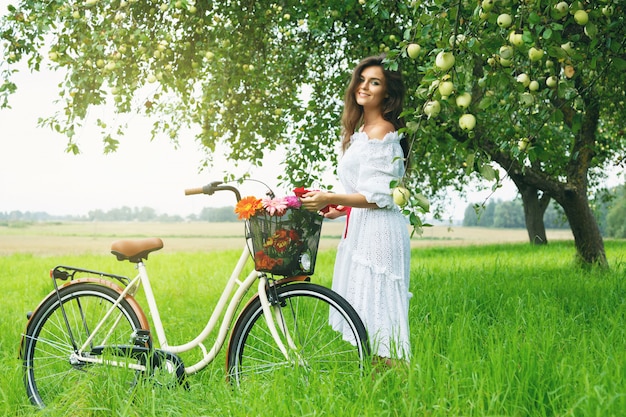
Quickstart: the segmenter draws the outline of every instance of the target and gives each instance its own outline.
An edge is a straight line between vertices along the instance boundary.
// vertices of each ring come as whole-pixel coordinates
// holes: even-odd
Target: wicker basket
[[[283,276],[308,275],[313,273],[315,265],[323,217],[318,214],[302,209],[287,209],[283,216],[258,215],[249,218],[249,236],[252,241],[255,270]]]

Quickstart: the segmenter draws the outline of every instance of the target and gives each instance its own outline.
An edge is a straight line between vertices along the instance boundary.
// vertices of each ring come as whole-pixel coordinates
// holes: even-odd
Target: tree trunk
[[[529,238],[530,243],[536,245],[544,245],[548,243],[544,221],[544,215],[551,199],[545,193],[541,193],[537,188],[521,183],[517,185],[522,198],[525,220],[525,224]]]
[[[580,261],[585,264],[596,265],[603,267],[608,267],[608,264],[603,241],[598,224],[591,210],[586,193],[576,192],[573,190],[566,190],[557,200],[564,210],[570,225],[575,241],[578,256]]]

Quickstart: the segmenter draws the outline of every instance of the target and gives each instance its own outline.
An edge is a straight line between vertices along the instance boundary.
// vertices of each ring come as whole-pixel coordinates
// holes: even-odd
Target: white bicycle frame
[[[250,254],[248,247],[245,247],[205,327],[193,340],[181,345],[169,345],[145,264],[141,262],[137,263],[138,274],[126,287],[121,294],[74,356],[78,360],[83,362],[104,363],[115,366],[122,366],[145,371],[145,366],[120,363],[110,360],[86,356],[82,353],[88,351],[91,343],[100,330],[106,320],[114,311],[122,300],[127,296],[133,296],[142,284],[148,305],[148,310],[151,314],[155,333],[161,350],[172,353],[179,353],[189,351],[197,347],[201,349],[203,356],[201,360],[190,366],[185,366],[185,374],[192,374],[204,368],[213,361],[224,344],[228,334],[229,326],[233,319],[240,302],[254,281],[258,279],[258,293],[266,322],[271,334],[286,360],[290,360],[289,351],[283,342],[277,329],[276,322],[279,323],[280,332],[285,338],[289,347],[295,350],[295,346],[283,319],[280,308],[272,308],[266,292],[267,280],[265,274],[255,270],[251,271],[242,282],[240,278]],[[218,334],[212,347],[208,352],[203,343],[215,328],[224,310],[226,311],[221,323]],[[231,297],[233,290],[237,284],[239,287]],[[274,321],[272,310],[277,317]]]

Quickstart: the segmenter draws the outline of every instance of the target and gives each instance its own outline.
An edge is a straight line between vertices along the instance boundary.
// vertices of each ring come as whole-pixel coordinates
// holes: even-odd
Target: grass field
[[[235,390],[225,380],[223,352],[209,368],[191,377],[189,390],[142,387],[132,392],[105,384],[81,391],[36,415],[54,416],[259,416],[264,415],[325,416],[625,416],[626,405],[626,241],[606,241],[607,254],[611,267],[609,272],[575,269],[573,242],[566,236],[553,234],[547,247],[533,247],[526,244],[523,230],[501,236],[499,231],[455,230],[413,241],[411,288],[413,295],[410,307],[412,358],[409,370],[392,370],[371,378],[356,377],[327,384],[288,376],[270,384],[251,384]],[[162,311],[176,313],[163,321],[174,343],[190,337],[203,327],[228,267],[239,253],[229,246],[233,237],[213,226],[210,231],[222,237],[214,247],[205,242],[210,233],[191,226],[181,235],[183,227],[157,230],[157,225],[142,232],[133,225],[99,225],[87,232],[74,224],[0,229],[0,276],[4,287],[0,328],[0,414],[10,416],[35,415],[26,397],[16,350],[26,321],[25,312],[31,310],[51,289],[47,270],[59,263],[133,275],[132,265],[119,263],[107,253],[109,242],[120,237],[158,235],[166,240],[166,250],[150,256],[149,265],[157,300]],[[327,228],[313,281],[329,286],[339,229]],[[14,242],[29,240],[30,252]]]

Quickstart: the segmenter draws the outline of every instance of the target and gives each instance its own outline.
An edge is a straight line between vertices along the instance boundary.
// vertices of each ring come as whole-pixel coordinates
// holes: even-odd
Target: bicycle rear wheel
[[[35,405],[43,408],[58,398],[71,393],[92,389],[111,383],[129,386],[135,383],[138,371],[130,368],[130,364],[142,367],[141,361],[130,357],[130,348],[133,344],[133,336],[135,331],[142,328],[141,320],[128,302],[124,299],[103,322],[95,337],[81,357],[77,351],[103,319],[119,296],[118,292],[111,288],[91,283],[77,283],[61,288],[58,295],[54,293],[44,301],[34,314],[27,326],[22,353],[25,387],[30,400]],[[83,358],[117,361],[120,366],[92,363],[86,362]]]
[[[363,368],[364,359],[369,356],[369,345],[365,328],[359,316],[346,300],[330,289],[315,284],[305,283],[294,283],[277,288],[276,293],[278,300],[272,307],[277,327],[285,328],[294,345],[289,351],[289,359],[282,353],[271,335],[263,314],[262,306],[258,297],[244,309],[232,333],[227,356],[228,377],[236,384],[249,377],[271,379],[276,371],[296,368],[316,377],[360,374]],[[343,334],[333,330],[329,323],[329,315],[331,310],[340,315],[349,329],[348,337],[352,342],[345,341]],[[287,339],[283,333],[283,340],[287,346]]]

